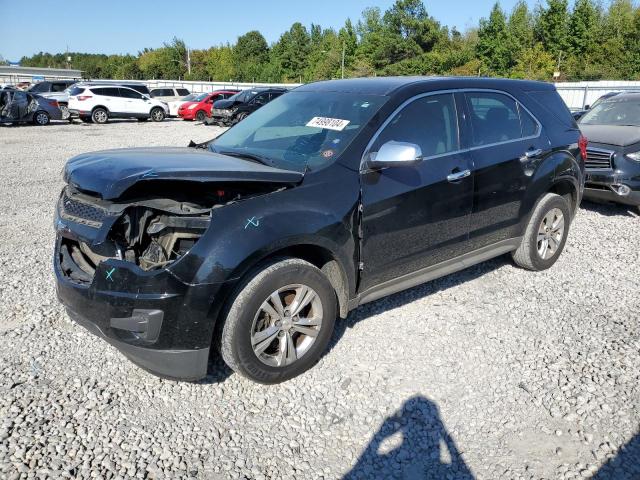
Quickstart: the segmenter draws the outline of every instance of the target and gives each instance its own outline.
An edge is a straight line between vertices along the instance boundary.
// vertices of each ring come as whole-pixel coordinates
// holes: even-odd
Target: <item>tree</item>
[[[269,47],[263,35],[259,32],[254,30],[247,33],[239,37],[233,51],[234,62],[236,66],[237,79],[241,81],[259,81],[262,75],[264,66],[269,62]]]
[[[569,41],[568,34],[569,15],[568,12],[568,0],[547,0],[547,8],[541,8],[537,19],[537,23],[535,27],[537,40],[543,44],[544,49],[552,54],[555,59],[560,58],[561,52],[566,55]]]
[[[301,79],[307,67],[308,59],[311,49],[311,38],[306,28],[301,23],[297,22],[292,25],[289,31],[285,32],[274,46],[272,54],[280,66],[285,78],[290,80]],[[322,40],[322,32],[315,28],[314,37],[314,41],[317,42],[316,48],[320,47]]]
[[[576,55],[582,55],[589,51],[592,51],[597,41],[597,32],[599,20],[599,16],[597,8],[592,0],[576,0],[569,22],[569,47],[572,53]]]
[[[519,0],[514,7],[508,21],[508,28],[510,39],[514,53],[513,57],[518,57],[523,50],[532,47],[534,43],[533,36],[533,20],[527,4],[525,0]]]
[[[519,58],[511,73],[512,78],[544,80],[548,81],[551,79],[555,69],[555,61],[553,57],[550,53],[545,51],[541,43],[536,43],[533,47],[524,49]]]
[[[505,15],[499,4],[495,3],[488,20],[481,18],[478,34],[478,42],[476,47],[476,51],[479,58],[489,69],[491,73],[499,75],[506,75],[513,62],[513,47],[508,29]]]

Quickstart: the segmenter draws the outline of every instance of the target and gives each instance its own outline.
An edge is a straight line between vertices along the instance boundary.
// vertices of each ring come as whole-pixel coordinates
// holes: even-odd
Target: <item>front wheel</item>
[[[566,199],[554,193],[547,193],[538,203],[529,222],[520,246],[512,255],[516,264],[524,268],[535,271],[547,270],[556,262],[564,248],[568,235],[571,218],[571,212]]]
[[[243,112],[237,116],[235,120],[235,124],[239,123],[240,122],[246,118],[247,118],[248,114],[249,113]]]
[[[206,114],[204,111],[200,110],[201,111],[198,111],[195,117],[197,121],[202,122],[204,122],[206,118]]]
[[[265,384],[279,383],[295,377],[313,366],[324,352],[331,337],[336,315],[336,295],[330,283],[320,270],[306,261],[290,258],[276,261],[255,272],[242,284],[229,309],[219,336],[219,347],[222,357],[230,368],[254,381]]]
[[[154,122],[160,122],[164,120],[165,118],[165,113],[163,109],[159,108],[155,108],[151,110],[150,117]]]

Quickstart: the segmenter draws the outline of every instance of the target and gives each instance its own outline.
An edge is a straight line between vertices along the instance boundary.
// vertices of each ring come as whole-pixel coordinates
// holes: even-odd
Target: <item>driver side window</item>
[[[453,94],[439,94],[426,96],[413,101],[398,112],[380,134],[371,148],[371,152],[378,152],[381,146],[389,141],[404,142],[418,145],[421,149],[424,158],[441,155],[459,150],[459,141],[458,126],[455,102]]]

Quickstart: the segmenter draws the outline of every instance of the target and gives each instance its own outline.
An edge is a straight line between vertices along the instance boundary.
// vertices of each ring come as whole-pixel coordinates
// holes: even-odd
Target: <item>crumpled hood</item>
[[[82,154],[68,160],[65,166],[63,175],[66,182],[83,191],[96,194],[106,201],[116,199],[137,182],[148,182],[160,180],[177,180],[199,182],[263,182],[289,184],[299,183],[303,177],[302,173],[272,167],[237,158],[206,151],[183,147],[157,147],[155,148],[136,148],[107,150]]]
[[[214,101],[213,108],[220,109],[227,109],[232,107],[236,102],[232,100],[219,100],[215,102]]]
[[[580,124],[579,127],[581,131],[587,138],[589,142],[621,146],[628,146],[640,142],[640,127],[634,126],[597,125],[592,125]]]

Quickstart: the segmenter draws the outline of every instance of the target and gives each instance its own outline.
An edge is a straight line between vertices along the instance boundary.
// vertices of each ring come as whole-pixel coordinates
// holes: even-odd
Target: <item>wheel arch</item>
[[[93,107],[92,106],[91,112],[92,116],[95,110],[100,108],[106,111],[109,116],[111,112],[110,111],[106,106],[102,105],[97,105]]]

